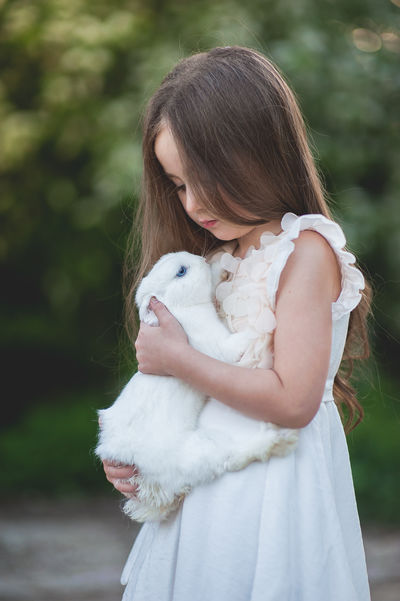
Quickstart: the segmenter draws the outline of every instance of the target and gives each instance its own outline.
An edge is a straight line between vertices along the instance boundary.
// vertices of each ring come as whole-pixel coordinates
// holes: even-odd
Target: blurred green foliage
[[[395,519],[394,503],[385,500],[399,497],[394,465],[399,454],[398,377],[400,322],[399,276],[400,270],[399,151],[400,59],[399,0],[298,0],[249,0],[245,5],[237,0],[111,0],[37,0],[0,0],[0,213],[3,224],[0,236],[1,288],[0,347],[4,378],[3,430],[0,457],[8,467],[2,491],[33,490],[54,491],[89,490],[103,485],[88,452],[95,438],[95,408],[108,405],[133,366],[123,357],[122,308],[120,273],[125,241],[140,183],[140,119],[145,103],[164,75],[184,55],[218,45],[244,44],[263,51],[279,65],[296,91],[314,141],[315,155],[332,198],[333,210],[374,287],[373,345],[381,374],[388,374],[382,384],[363,385],[368,418],[349,440],[362,512],[371,519]],[[379,497],[387,473],[386,492]]]
[[[68,397],[61,398],[56,406],[45,404],[39,405],[26,412],[21,422],[4,433],[0,442],[0,452],[5,468],[2,474],[0,489],[4,494],[17,494],[28,497],[40,493],[51,495],[78,495],[87,492],[105,489],[104,475],[101,465],[93,454],[97,425],[95,409],[99,402],[94,396]]]
[[[399,463],[400,441],[399,433],[400,423],[400,407],[398,391],[398,381],[388,376],[383,378],[385,372],[372,359],[368,365],[359,371],[357,384],[358,396],[364,407],[365,415],[363,422],[352,432],[347,437],[357,498],[361,521],[372,523],[384,522],[400,524],[400,514],[398,508],[398,501],[400,493]]]

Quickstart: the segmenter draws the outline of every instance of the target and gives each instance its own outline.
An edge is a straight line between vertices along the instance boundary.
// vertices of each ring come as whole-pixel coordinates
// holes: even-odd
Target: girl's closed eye
[[[186,191],[186,185],[184,184],[180,184],[182,185],[177,185],[175,189],[175,190],[178,194],[178,192]]]

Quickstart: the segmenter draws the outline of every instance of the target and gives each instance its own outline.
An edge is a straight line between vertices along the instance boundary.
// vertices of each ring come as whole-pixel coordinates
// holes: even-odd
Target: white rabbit
[[[137,372],[130,380],[112,406],[99,412],[101,426],[96,453],[100,458],[138,466],[139,475],[131,480],[138,486],[137,496],[125,502],[124,511],[135,521],[160,520],[167,516],[193,487],[210,481],[225,472],[239,470],[256,460],[266,461],[272,453],[283,455],[290,451],[297,442],[297,432],[273,427],[261,429],[257,436],[252,435],[247,442],[239,441],[227,430],[198,427],[198,418],[206,400],[205,395],[177,378],[149,375]],[[152,325],[158,324],[155,314],[148,309],[151,296],[157,297],[181,323],[192,346],[203,353],[225,362],[233,363],[239,360],[248,343],[247,332],[231,333],[219,318],[213,303],[213,282],[218,276],[202,257],[185,252],[165,254],[141,282],[136,293],[136,300],[141,320]]]

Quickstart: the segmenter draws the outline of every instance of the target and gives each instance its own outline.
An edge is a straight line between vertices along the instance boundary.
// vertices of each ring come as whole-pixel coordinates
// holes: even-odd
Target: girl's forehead
[[[167,126],[162,126],[155,140],[154,149],[155,153],[165,172],[168,176],[183,177],[183,169],[182,162],[179,155],[177,146],[170,130]]]
[[[174,143],[173,138],[169,129],[166,125],[162,125],[155,139],[155,151],[157,156],[161,153],[168,149],[171,144],[171,142]]]

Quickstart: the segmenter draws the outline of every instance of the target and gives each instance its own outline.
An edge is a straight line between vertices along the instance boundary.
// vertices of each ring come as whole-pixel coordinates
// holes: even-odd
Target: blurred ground
[[[19,501],[13,504],[0,504],[0,601],[120,601],[123,589],[119,584],[119,576],[138,528],[121,513],[119,495],[114,498],[73,501],[35,501],[30,504]],[[381,528],[366,528],[364,536],[373,601],[400,601],[400,532]]]

